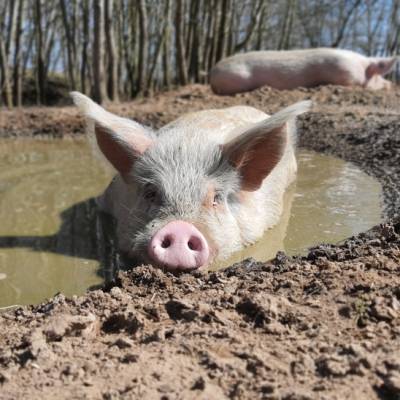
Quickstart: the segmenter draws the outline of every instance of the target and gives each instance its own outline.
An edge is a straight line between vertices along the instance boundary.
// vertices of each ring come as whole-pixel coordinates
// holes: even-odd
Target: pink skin
[[[290,90],[299,87],[311,87],[330,84],[346,86],[360,86],[373,90],[390,89],[390,82],[382,77],[389,73],[397,62],[397,57],[366,57],[360,54],[344,49],[318,48],[313,49],[280,51],[256,51],[238,54],[219,61],[210,72],[210,82],[212,90],[217,94],[228,95],[253,90],[266,85],[279,90]]]
[[[151,259],[157,264],[171,270],[191,270],[199,268],[207,264],[209,258],[210,252],[208,244],[205,238],[199,230],[193,225],[184,221],[177,220],[169,223],[155,233],[150,242],[148,248],[148,253]]]

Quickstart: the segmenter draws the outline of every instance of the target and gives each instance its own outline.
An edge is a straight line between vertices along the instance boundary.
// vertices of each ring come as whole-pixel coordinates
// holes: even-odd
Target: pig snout
[[[175,270],[190,270],[198,268],[206,264],[209,258],[210,252],[208,244],[204,236],[196,227],[189,223],[184,221],[172,221],[155,233],[150,242],[148,248],[148,252],[151,259],[160,266],[164,266],[168,269]]]

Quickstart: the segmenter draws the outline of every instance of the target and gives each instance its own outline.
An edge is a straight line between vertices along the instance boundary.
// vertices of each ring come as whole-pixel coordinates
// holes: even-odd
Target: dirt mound
[[[400,205],[400,91],[377,92],[335,87],[278,91],[266,88],[232,97],[214,96],[207,87],[196,85],[177,91],[161,94],[151,99],[110,106],[111,110],[157,128],[189,110],[248,103],[271,113],[293,102],[309,98],[317,102],[314,110],[299,120],[299,145],[316,150],[331,153],[356,163],[383,183],[386,223],[339,246],[321,245],[311,250],[307,257],[290,259],[281,253],[270,263],[257,263],[250,259],[221,272],[174,275],[146,266],[118,275],[114,284],[107,288],[69,299],[60,294],[40,306],[19,308],[0,315],[0,397],[5,399],[24,398],[64,398],[223,399],[400,399],[400,220],[397,216]],[[34,108],[2,113],[0,132],[2,136],[47,135],[61,136],[81,133],[83,124],[73,107],[60,108]]]
[[[212,93],[208,86],[200,85],[190,85],[177,90],[159,94],[153,97],[126,103],[105,105],[107,109],[120,115],[135,119],[143,124],[156,128],[160,127],[187,112],[195,110],[226,107],[236,105],[250,105],[269,113],[275,112],[281,108],[300,100],[311,99],[315,103],[314,112],[333,113],[353,113],[359,116],[391,114],[399,115],[400,89],[389,91],[372,92],[359,88],[350,88],[334,86],[327,86],[309,89],[302,88],[290,91],[281,91],[266,87],[247,93],[230,96],[218,96]],[[83,120],[75,107],[31,107],[18,110],[3,110],[0,122],[0,137],[5,137],[41,135],[60,137],[84,132]]]

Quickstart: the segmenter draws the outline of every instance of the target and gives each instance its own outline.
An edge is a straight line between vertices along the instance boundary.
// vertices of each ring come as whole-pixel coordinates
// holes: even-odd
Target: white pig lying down
[[[295,117],[309,109],[311,103],[306,101],[295,104],[270,117],[263,112],[251,107],[237,106],[219,110],[211,110],[189,113],[154,132],[133,121],[111,114],[82,94],[73,91],[73,100],[87,119],[89,128],[94,131],[99,148],[118,173],[98,201],[100,208],[114,217],[117,224],[116,231],[118,246],[121,252],[137,262],[149,263],[170,270],[191,270],[207,266],[215,260],[223,259],[245,246],[255,242],[263,235],[264,231],[277,223],[282,212],[283,196],[286,188],[295,178],[297,166],[295,156]]]
[[[259,51],[237,54],[222,60],[215,65],[210,72],[210,83],[213,91],[218,94],[227,95],[253,90],[265,85],[282,90],[288,90],[300,87],[312,87],[329,84],[347,86],[359,86],[373,90],[384,89],[390,89],[392,83],[382,77],[391,71],[397,61],[397,57],[385,58],[366,57],[362,55],[348,50],[327,48],[318,48],[313,49],[284,51]]]

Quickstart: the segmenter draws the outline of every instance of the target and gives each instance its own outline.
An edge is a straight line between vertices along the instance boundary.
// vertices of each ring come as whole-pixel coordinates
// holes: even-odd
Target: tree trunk
[[[117,2],[116,5],[117,6],[116,11],[117,18],[116,21],[116,38],[118,53],[117,73],[118,79],[118,93],[126,96],[127,80],[123,79],[124,75],[124,71],[123,69],[125,64],[124,61],[124,50],[123,46],[124,36],[124,28],[126,25],[127,12],[126,14],[124,7],[124,2]]]
[[[125,61],[125,65],[127,76],[127,85],[129,82],[129,89],[128,93],[130,97],[134,97],[137,92],[137,85],[138,81],[137,76],[137,71],[135,67],[137,42],[137,31],[138,33],[137,24],[138,19],[137,14],[137,10],[132,3],[128,3],[128,7],[127,11],[128,17],[128,24],[127,31],[124,35],[123,46],[123,52]]]
[[[231,1],[229,0],[222,0],[221,13],[220,24],[219,26],[218,37],[216,55],[216,61],[218,61],[226,56],[227,52],[228,38],[230,24],[230,20],[232,12]]]
[[[334,41],[331,45],[331,47],[339,47],[343,39],[347,25],[352,15],[361,2],[361,0],[356,0],[353,4],[351,8],[347,13],[343,20],[341,22],[341,26],[340,24],[336,39]]]
[[[44,53],[44,57],[45,73],[46,77],[48,76],[48,72],[52,61],[53,55],[52,53],[56,39],[56,29],[52,29],[48,38],[47,37]]]
[[[37,100],[37,104],[46,104],[46,79],[44,57],[43,51],[44,49],[43,33],[42,26],[42,7],[41,0],[36,0],[35,5],[35,12],[36,34],[36,78]]]
[[[154,55],[154,59],[148,76],[148,80],[147,87],[151,89],[152,91],[155,87],[154,76],[155,72],[161,53],[166,36],[167,28],[168,30],[169,20],[165,18],[163,18],[164,22],[163,23],[162,32],[160,33],[158,41],[156,45],[156,49]],[[163,15],[168,15],[170,5],[170,1],[166,0],[165,5],[165,14]]]
[[[167,0],[166,7],[165,16],[166,20],[165,23],[166,23],[165,27],[163,45],[163,83],[166,89],[170,89],[171,85],[171,79],[170,62],[171,58],[170,54],[171,42],[171,5],[169,0]]]
[[[206,27],[205,32],[206,32],[204,40],[203,52],[202,63],[202,70],[205,74],[209,71],[211,62],[210,63],[212,48],[212,34],[215,15],[213,11],[212,4],[212,0],[208,0],[204,5],[206,9]]]
[[[294,12],[295,4],[296,0],[289,0],[288,11],[288,17],[287,24],[285,32],[282,43],[282,49],[286,50],[290,48],[290,41],[292,30],[293,24]]]
[[[192,43],[193,31],[195,27],[194,14],[193,16],[195,4],[198,0],[190,0],[187,5],[188,11],[188,23],[184,24],[184,35],[183,35],[185,42],[185,49],[186,63],[189,64],[190,62],[191,55],[192,49]]]
[[[12,108],[13,105],[12,100],[12,94],[10,81],[9,76],[9,69],[6,51],[6,47],[2,37],[2,35],[0,35],[0,65],[3,75],[3,86],[5,101],[5,103],[8,108]]]
[[[175,25],[176,47],[176,63],[178,68],[179,76],[179,81],[181,85],[186,85],[188,81],[188,77],[186,61],[185,52],[183,32],[183,0],[176,0],[176,8]]]
[[[107,100],[107,94],[104,73],[104,15],[103,0],[93,0],[94,18],[94,31],[93,54],[93,99],[100,104]]]
[[[391,14],[390,19],[390,28],[387,34],[386,43],[386,51],[388,55],[397,54],[396,50],[399,46],[400,40],[400,25],[398,22],[399,13],[400,9],[400,1],[397,0],[393,2],[392,7],[390,13]]]
[[[221,11],[220,7],[223,3],[218,0],[213,0],[210,11],[213,15],[213,22],[212,33],[210,38],[211,44],[209,56],[209,60],[208,69],[211,69],[218,60],[217,57],[218,45],[218,41],[219,37],[218,32],[220,24],[221,17]]]
[[[36,28],[34,28],[32,33],[31,31],[28,37],[28,42],[25,46],[23,53],[22,72],[22,80],[24,80],[28,66],[28,64],[31,54],[34,42],[35,36],[35,32]]]
[[[147,66],[148,60],[147,60],[149,44],[148,43],[148,25],[147,12],[145,0],[138,0],[139,18],[139,29],[140,33],[139,52],[138,75],[138,82],[137,86],[138,88],[138,92],[145,95],[147,94]]]
[[[15,44],[13,78],[13,97],[14,105],[20,107],[22,103],[22,91],[21,68],[22,68],[21,61],[21,40],[22,32],[23,10],[24,0],[19,0],[18,9],[17,22],[15,40]]]
[[[190,46],[191,50],[188,56],[189,57],[189,73],[191,81],[199,82],[200,78],[199,72],[200,56],[200,21],[200,0],[192,0],[193,4],[191,12],[191,23],[193,26],[191,33],[191,39]]]
[[[88,62],[88,53],[87,55],[89,40],[89,7],[88,0],[83,0],[81,4],[82,8],[82,15],[83,33],[83,37],[81,58],[80,79],[80,83],[81,91],[86,94],[87,93],[86,86],[86,73]]]
[[[65,0],[60,0],[60,5],[62,13],[62,18],[65,31],[65,37],[67,48],[67,63],[68,67],[69,85],[71,90],[74,90],[76,87],[74,72],[74,67],[73,46],[74,36],[69,23],[68,18],[67,8]]]
[[[117,54],[114,36],[113,13],[113,0],[105,0],[105,27],[106,43],[108,59],[108,94],[109,98],[113,101],[119,101],[118,90],[118,80],[117,67],[118,63],[117,58]]]
[[[280,38],[278,46],[278,50],[280,50],[284,49],[285,38],[286,38],[288,26],[289,26],[289,20],[291,12],[292,2],[292,0],[286,0],[286,5],[285,10],[284,19],[282,23],[282,27],[280,35]]]
[[[15,31],[17,12],[17,0],[9,0],[9,15],[7,33],[7,37],[5,45],[6,49],[5,49],[7,57],[8,58],[10,57],[11,45],[14,39],[15,35]]]
[[[258,5],[254,7],[250,20],[247,27],[246,34],[243,40],[235,45],[234,52],[238,52],[246,47],[250,42],[255,31],[255,28],[258,27],[259,35],[262,34],[262,27],[260,24],[260,20],[264,15],[264,11],[265,5],[264,0],[259,0]],[[261,40],[260,35],[257,41],[257,45]],[[240,20],[240,15],[239,18]],[[261,48],[261,43],[260,46]]]

